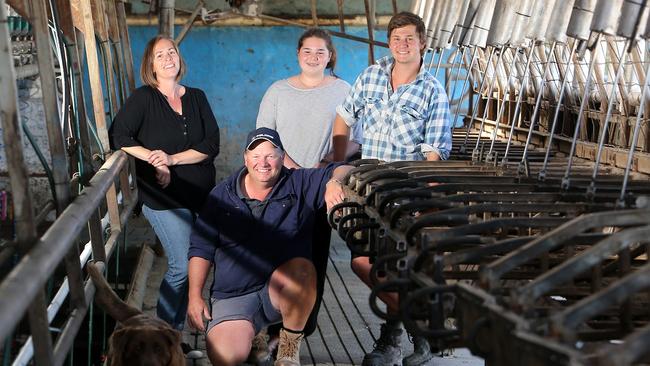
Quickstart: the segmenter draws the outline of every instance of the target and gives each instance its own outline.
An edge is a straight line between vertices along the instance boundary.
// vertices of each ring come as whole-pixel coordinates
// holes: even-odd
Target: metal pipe
[[[575,52],[577,48],[578,40],[576,40],[571,47],[571,51],[570,52],[561,86],[557,104],[555,110],[550,132],[549,133],[549,139],[547,143],[547,147],[543,164],[538,174],[538,180],[543,181],[546,176],[546,172],[550,155],[554,134],[559,116],[567,81],[569,79],[568,75],[570,68],[572,59]]]
[[[159,33],[173,38],[174,34],[174,14],[175,0],[159,0]]]
[[[590,25],[592,21],[597,0],[576,0],[574,4],[568,26],[566,31],[567,35],[575,39],[585,41],[589,39],[590,29]]]
[[[510,46],[519,46],[523,45],[526,39],[526,29],[530,22],[534,5],[535,5],[535,0],[521,0],[516,12],[516,16],[514,24],[512,28],[511,36],[509,42]]]
[[[538,41],[544,41],[546,33],[551,17],[556,0],[539,0],[535,2],[535,6],[533,12],[533,16],[528,29],[527,38]]]
[[[462,45],[460,41],[463,35],[466,30],[464,27],[464,23],[466,19],[468,11],[470,10],[470,7],[473,0],[463,0],[457,19],[451,40],[454,45],[458,46]],[[479,3],[476,1],[477,5]]]
[[[478,49],[477,47],[474,47],[474,49],[471,57],[470,66],[469,66],[467,75],[462,85],[461,90],[461,95],[465,95],[466,87],[467,85],[471,75],[471,71],[477,58],[476,54]],[[460,108],[461,103],[459,101],[456,106],[456,108],[453,116],[453,121],[455,122],[458,116]],[[460,147],[463,149],[464,145]],[[472,125],[467,125],[470,126]],[[468,129],[470,128],[469,126]]]
[[[567,36],[566,34],[568,25],[571,17],[574,0],[563,0],[561,1],[557,1],[553,9],[551,17],[554,20],[548,24],[545,37],[547,41],[566,44],[567,40]]]
[[[515,21],[516,7],[516,0],[497,0],[493,16],[491,20],[489,33],[487,39],[487,45],[499,47],[506,44],[510,38]]]
[[[454,42],[459,45],[466,46],[475,45],[470,42],[472,38],[472,34],[475,23],[477,17],[477,13],[480,4],[480,0],[470,0],[466,11],[463,20],[459,16],[459,21],[462,21],[462,25],[457,30],[454,36]]]
[[[23,258],[4,279],[0,285],[0,325],[0,339],[4,339],[14,328],[25,312],[26,308],[38,294],[44,284],[74,243],[81,229],[85,227],[87,220],[103,200],[108,189],[113,185],[114,179],[127,161],[126,153],[119,151],[112,154],[103,166],[91,180],[89,186],[85,188],[77,200],[73,201],[39,240],[30,251],[30,255]],[[27,283],[24,278],[31,278]],[[39,272],[33,269],[39,267]]]
[[[492,91],[494,87],[494,83],[497,78],[497,74],[500,63],[504,54],[505,49],[498,49],[499,55],[495,64],[494,69],[494,74],[492,78],[491,82],[488,88],[488,93],[487,99],[483,113],[480,126],[477,140],[474,149],[472,153],[472,160],[476,161],[480,139],[482,134],[488,109],[489,109],[489,104],[492,97],[493,92]]]
[[[540,89],[537,95],[534,110],[530,122],[529,130],[524,148],[521,160],[518,167],[518,173],[522,175],[525,171],[525,168],[527,164],[527,155],[528,149],[536,121],[539,115],[539,109],[541,105],[541,101],[544,91],[545,82],[547,78],[547,74],[550,67],[551,62],[550,61],[554,50],[557,43],[553,42],[550,48],[546,57],[547,58],[542,75],[542,81],[541,79]],[[507,148],[505,154],[507,157]]]
[[[578,119],[575,126],[571,147],[568,156],[567,166],[561,183],[561,190],[568,190],[570,186],[570,173],[572,168],[573,156],[575,153],[580,126],[584,118],[584,109],[588,101],[588,97],[590,90],[590,86],[594,67],[597,56],[597,52],[595,48],[591,51],[591,59],[589,65],[585,82],[583,97],[581,101],[580,108],[578,114]]]
[[[470,130],[473,122],[477,115],[478,111],[478,107],[479,103],[477,102],[473,109],[472,116],[468,124],[467,132],[462,146],[459,151],[464,152],[468,139]],[[491,60],[493,56],[495,51],[493,46],[490,51],[486,65],[486,69],[485,74],[481,80],[480,85],[478,90],[479,96],[483,89],[484,84],[487,77],[487,72],[490,66]],[[496,70],[495,73],[496,76]]]
[[[615,33],[621,12],[623,0],[598,0],[594,12],[590,28],[592,32],[597,32],[609,35],[615,35]]]
[[[415,14],[421,17],[422,18],[423,17],[424,7],[425,3],[426,5],[426,0],[413,0],[409,9],[410,12]]]
[[[625,196],[632,164],[641,125],[641,117],[644,113],[646,102],[645,103],[648,88],[648,84],[650,72],[650,63],[648,63],[645,72],[646,78],[643,84],[643,89],[641,95],[641,101],[636,118],[635,125],[627,158],[625,170],[623,177],[623,181],[619,198],[616,205],[620,207],[625,207]]]
[[[510,68],[511,71],[508,80],[508,86],[506,89],[506,94],[504,94],[503,102],[500,107],[495,120],[495,125],[494,129],[492,133],[490,147],[488,152],[485,158],[485,162],[488,163],[495,161],[496,157],[494,151],[494,147],[496,139],[500,124],[501,119],[505,110],[506,100],[510,100],[510,84],[512,79],[516,74],[513,70],[515,66],[517,57],[519,54],[519,48],[515,48],[513,52],[513,56]]]
[[[426,43],[426,48],[429,49],[433,43],[436,36],[437,29],[438,23],[441,19],[441,14],[443,14],[443,8],[445,7],[448,0],[437,0],[429,10],[428,17],[429,21],[424,24],[427,30]],[[425,12],[425,16],[427,16],[427,12]]]
[[[453,32],[463,10],[463,6],[467,7],[468,3],[468,0],[461,1],[455,0],[457,1],[448,1],[447,6],[443,11],[442,21],[438,23],[439,33],[437,44],[432,45],[435,47],[440,48],[448,48],[450,44]]]
[[[523,98],[523,96],[526,92],[527,77],[530,69],[530,65],[535,47],[535,45],[531,45],[523,75],[522,79],[522,83],[519,95],[516,104],[515,109],[511,123],[511,127],[509,136],[505,151],[504,156],[501,161],[501,165],[504,166],[507,164],[507,157],[512,138],[514,131],[515,125],[519,115],[521,109],[521,105]]]
[[[595,164],[589,187],[587,189],[587,195],[591,197],[595,194],[596,189],[595,182],[599,168],[601,156],[603,150],[609,122],[611,118],[614,102],[616,95],[616,86],[620,77],[624,65],[627,52],[624,52],[621,57],[615,76],[611,91],[608,97],[608,104],[606,116],[599,141],[598,148],[595,159]],[[626,40],[624,50],[626,50],[630,40]]]
[[[481,48],[485,48],[488,34],[490,29],[490,24],[495,7],[496,0],[485,0],[480,3],[477,13],[476,11],[476,18],[473,30],[471,36],[470,44]]]

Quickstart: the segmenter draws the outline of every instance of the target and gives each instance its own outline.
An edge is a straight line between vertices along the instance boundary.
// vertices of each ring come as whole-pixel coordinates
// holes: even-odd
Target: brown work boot
[[[300,346],[304,337],[304,333],[295,333],[287,331],[284,328],[280,330],[280,337],[277,356],[274,366],[300,366]]]
[[[266,365],[270,365],[271,361],[271,355],[268,348],[268,337],[267,330],[268,329],[264,328],[253,338],[252,343],[251,350],[246,361],[247,363],[259,366]]]

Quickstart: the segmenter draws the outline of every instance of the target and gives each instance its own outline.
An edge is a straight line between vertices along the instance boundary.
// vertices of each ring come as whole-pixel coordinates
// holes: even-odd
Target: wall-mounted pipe
[[[485,48],[488,34],[490,30],[490,24],[495,7],[496,0],[485,0],[480,3],[479,9],[476,14],[476,19],[474,28],[472,32],[472,36],[470,42],[470,44],[481,48]]]
[[[425,0],[413,0],[409,9],[410,12],[419,16],[423,19],[424,11],[424,6],[426,2]]]
[[[515,20],[512,30],[511,35],[509,42],[510,45],[515,47],[523,45],[525,42],[526,30],[531,20],[533,9],[535,4],[535,0],[522,0],[518,2],[518,7],[516,11]]]
[[[487,38],[487,44],[491,46],[500,47],[506,44],[510,38],[515,21],[516,7],[517,0],[497,0],[490,26],[490,31]]]

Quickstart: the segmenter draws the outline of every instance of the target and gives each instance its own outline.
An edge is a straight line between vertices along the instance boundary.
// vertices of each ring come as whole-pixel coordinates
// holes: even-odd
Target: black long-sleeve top
[[[215,184],[215,170],[213,161],[219,151],[219,128],[203,90],[185,86],[185,94],[181,97],[182,115],[176,113],[159,90],[148,86],[142,86],[134,91],[117,114],[110,129],[111,145],[113,149],[135,146],[141,146],[151,150],[161,150],[170,155],[192,149],[209,156],[200,163],[170,166],[171,178],[170,184],[164,189],[158,184],[155,175],[155,168],[145,161],[136,158],[136,169],[141,202],[154,209],[188,208],[195,212],[201,208],[208,194]]]

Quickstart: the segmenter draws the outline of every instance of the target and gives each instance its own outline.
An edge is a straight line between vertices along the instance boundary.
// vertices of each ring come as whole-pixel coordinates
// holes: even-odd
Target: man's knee
[[[354,273],[360,278],[364,279],[369,276],[371,266],[369,262],[369,257],[361,256],[359,257],[354,257],[351,261],[351,268]]]
[[[272,275],[272,282],[279,281],[281,286],[288,285],[289,283],[307,287],[316,287],[316,271],[313,263],[309,260],[305,258],[292,258],[283,264],[274,271]]]
[[[254,336],[254,331],[252,326],[249,322],[239,320],[237,321],[229,321],[218,324],[208,331],[206,338],[206,345],[208,356],[212,364],[219,365],[236,365],[245,362],[250,351],[251,340]]]

